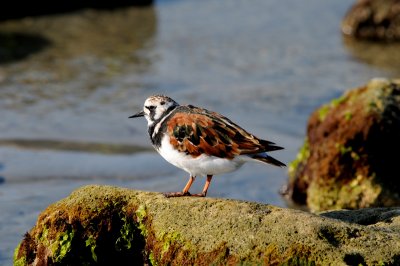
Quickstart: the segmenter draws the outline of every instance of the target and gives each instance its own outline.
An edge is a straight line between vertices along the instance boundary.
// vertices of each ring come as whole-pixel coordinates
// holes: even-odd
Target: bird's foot
[[[166,192],[168,193],[163,193],[163,194],[166,198],[175,197],[179,197],[190,196],[192,195],[188,192]]]
[[[177,197],[183,197],[187,196],[196,197],[205,197],[206,195],[206,193],[191,194],[190,192],[169,192],[167,193],[163,193],[163,194],[166,198]]]
[[[202,192],[204,193],[191,194],[191,196],[196,197],[206,197],[206,193]]]

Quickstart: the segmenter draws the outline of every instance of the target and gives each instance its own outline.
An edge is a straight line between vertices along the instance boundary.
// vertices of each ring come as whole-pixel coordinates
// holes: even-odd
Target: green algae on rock
[[[58,264],[75,265],[78,261],[80,265],[91,264],[97,262],[108,264],[122,262],[129,260],[137,260],[141,263],[142,255],[134,252],[144,246],[144,241],[139,232],[133,219],[133,209],[125,209],[129,198],[119,191],[107,190],[101,195],[94,193],[87,194],[83,191],[76,191],[67,198],[48,207],[39,217],[38,222],[31,232],[26,234],[16,256],[18,261],[25,261],[27,265],[34,263],[39,265]]]
[[[400,80],[373,79],[366,85],[360,88],[348,91],[338,99],[321,107],[312,114],[308,122],[307,137],[304,145],[296,159],[289,168],[289,182],[286,194],[290,199],[299,204],[306,204],[311,211],[318,211],[332,209],[354,209],[367,207],[390,206],[398,206],[400,202],[400,183],[399,174],[397,153],[400,149]]]
[[[15,265],[90,265],[94,264],[137,265],[306,265],[380,264],[385,265],[400,263],[400,232],[398,226],[400,208],[382,209],[375,211],[375,219],[365,224],[352,217],[351,211],[344,213],[325,213],[321,216],[297,210],[280,208],[269,205],[234,200],[205,198],[181,198],[167,199],[159,193],[143,192],[120,188],[93,185],[80,188],[64,199],[51,205],[41,213],[35,226],[26,235],[16,249],[14,260]],[[357,211],[356,216],[362,216],[363,211]],[[391,220],[398,222],[391,227]]]

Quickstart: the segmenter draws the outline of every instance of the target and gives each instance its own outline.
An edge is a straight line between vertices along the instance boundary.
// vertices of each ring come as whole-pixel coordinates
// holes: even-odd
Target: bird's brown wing
[[[195,157],[205,154],[218,157],[230,158],[231,159],[237,155],[244,154],[255,154],[267,151],[277,150],[282,148],[269,141],[259,139],[246,131],[225,117],[217,113],[208,111],[208,110],[191,106],[185,106],[184,110],[176,112],[167,123],[167,129],[171,145],[178,150]]]

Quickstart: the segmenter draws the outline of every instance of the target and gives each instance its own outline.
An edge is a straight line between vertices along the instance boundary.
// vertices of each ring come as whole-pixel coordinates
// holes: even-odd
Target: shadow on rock
[[[337,219],[346,222],[354,223],[362,225],[372,225],[380,227],[389,225],[390,223],[392,227],[396,225],[397,228],[400,228],[400,212],[398,208],[394,207],[392,208],[371,208],[349,211],[350,210],[345,210],[331,211],[320,214],[320,215],[325,217]]]
[[[34,53],[40,52],[51,44],[49,40],[39,35],[35,35],[26,33],[10,32],[0,32],[0,64],[9,63],[15,61],[21,60],[25,58]]]

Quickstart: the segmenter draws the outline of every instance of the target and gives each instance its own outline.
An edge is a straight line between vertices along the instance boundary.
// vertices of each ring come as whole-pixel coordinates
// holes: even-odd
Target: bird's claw
[[[163,193],[163,194],[166,198],[177,197],[186,197],[184,196],[193,197],[206,197],[206,193],[191,194],[190,192],[170,192],[166,193]]]
[[[199,193],[195,194],[191,194],[190,196],[197,197],[206,197],[206,193]]]
[[[166,198],[175,197],[191,196],[192,195],[188,192],[170,192],[166,193],[163,193],[163,194]]]

